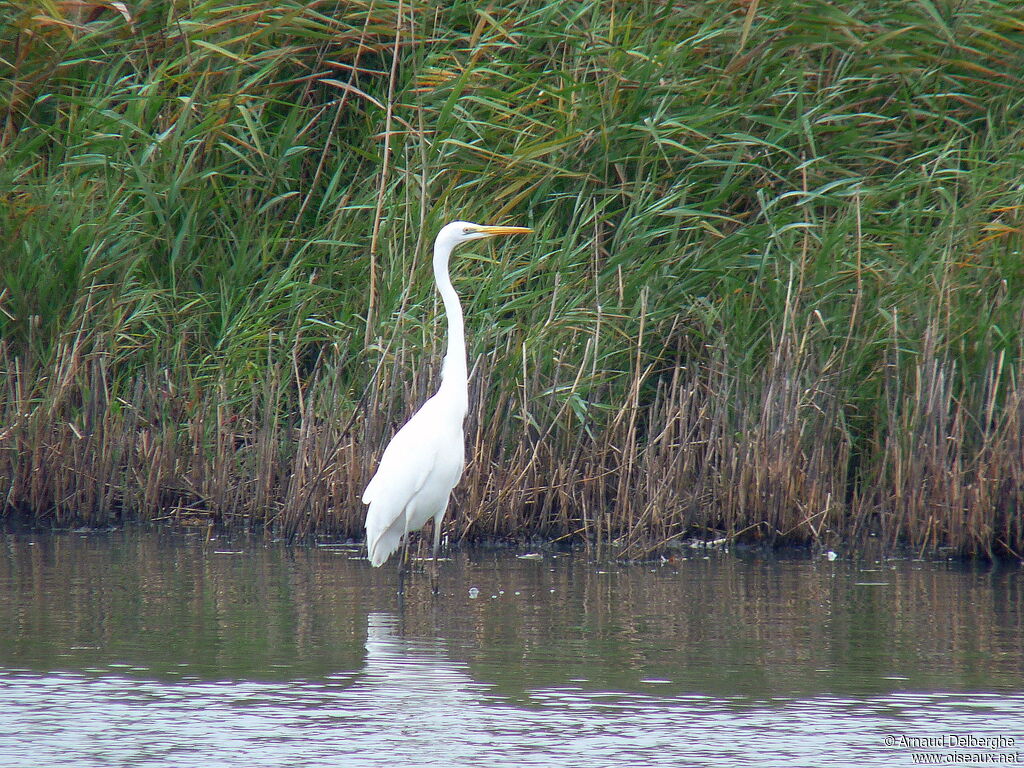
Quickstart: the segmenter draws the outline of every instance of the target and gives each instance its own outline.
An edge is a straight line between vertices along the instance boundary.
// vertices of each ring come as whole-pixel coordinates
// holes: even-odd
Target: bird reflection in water
[[[453,712],[478,706],[484,686],[471,678],[466,663],[451,661],[440,639],[411,639],[402,636],[400,616],[387,612],[370,612],[367,617],[366,653],[363,682],[371,688],[377,705],[376,711],[388,711],[401,714],[404,724],[401,730],[445,726]]]

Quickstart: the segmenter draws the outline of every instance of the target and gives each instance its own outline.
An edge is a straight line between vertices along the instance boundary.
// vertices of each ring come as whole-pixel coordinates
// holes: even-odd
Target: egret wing
[[[410,498],[423,485],[433,465],[433,452],[429,445],[429,430],[419,417],[425,412],[421,409],[394,436],[382,456],[376,472],[365,489],[362,498],[363,504],[371,504],[383,494],[390,496],[403,493]]]
[[[401,536],[406,530],[406,525],[395,526],[411,502],[429,481],[437,457],[436,432],[432,424],[431,409],[425,406],[402,427],[385,450],[376,473],[363,493],[362,500],[369,505],[365,524],[372,561],[376,564],[384,561],[397,546]],[[388,543],[379,541],[390,531]]]

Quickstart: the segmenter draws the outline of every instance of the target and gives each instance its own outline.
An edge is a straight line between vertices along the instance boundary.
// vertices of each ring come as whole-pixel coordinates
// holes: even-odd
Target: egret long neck
[[[453,246],[435,242],[433,262],[435,281],[443,302],[446,315],[448,331],[448,345],[442,368],[442,376],[441,391],[449,391],[455,398],[455,402],[461,406],[463,416],[468,406],[468,380],[463,313],[459,298],[451,282],[449,272],[449,260]]]

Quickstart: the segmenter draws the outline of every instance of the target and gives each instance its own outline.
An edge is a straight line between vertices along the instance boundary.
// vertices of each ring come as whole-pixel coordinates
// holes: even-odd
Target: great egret
[[[433,518],[433,550],[435,570],[442,522],[452,490],[461,477],[464,466],[464,420],[468,406],[468,380],[463,315],[460,302],[449,277],[449,259],[452,251],[459,243],[501,235],[528,233],[530,228],[507,226],[485,226],[463,221],[453,221],[440,230],[434,243],[433,268],[437,288],[442,298],[448,324],[448,348],[442,364],[440,387],[395,435],[383,454],[376,472],[363,493],[362,502],[369,505],[365,523],[369,559],[374,568],[382,565],[412,531],[418,530]]]

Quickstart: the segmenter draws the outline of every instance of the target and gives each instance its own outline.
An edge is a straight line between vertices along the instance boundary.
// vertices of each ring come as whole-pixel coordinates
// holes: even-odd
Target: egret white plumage
[[[365,523],[369,560],[374,567],[382,565],[410,533],[423,527],[428,520],[433,520],[433,554],[436,565],[442,522],[453,489],[461,477],[464,467],[464,420],[468,407],[468,379],[463,315],[459,298],[450,281],[449,261],[452,250],[460,243],[489,237],[531,232],[529,228],[508,226],[485,226],[463,221],[453,221],[440,230],[434,243],[433,268],[437,289],[442,298],[448,326],[448,347],[442,366],[440,387],[395,435],[384,452],[376,472],[363,493],[362,502],[369,505]]]

